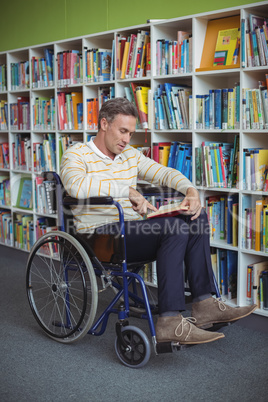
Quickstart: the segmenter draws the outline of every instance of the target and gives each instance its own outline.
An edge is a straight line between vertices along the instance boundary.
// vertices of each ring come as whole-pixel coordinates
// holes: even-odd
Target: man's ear
[[[103,117],[100,122],[101,129],[104,131],[106,131],[108,126],[108,123],[105,117]]]

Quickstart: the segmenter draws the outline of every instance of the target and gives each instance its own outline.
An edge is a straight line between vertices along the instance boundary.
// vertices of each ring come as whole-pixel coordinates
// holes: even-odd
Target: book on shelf
[[[11,213],[9,210],[1,209],[0,210],[0,242],[8,245],[13,246],[13,225]]]
[[[28,209],[32,209],[33,205],[32,188],[32,179],[30,178],[21,178],[20,180],[16,205],[14,205],[18,208]]]
[[[7,130],[8,128],[8,104],[6,100],[0,100],[0,130]]]
[[[221,30],[218,33],[218,35],[215,49],[214,60],[213,66],[225,66],[236,65],[238,61],[238,57],[240,45],[240,27],[236,28],[233,28]]]
[[[5,64],[0,64],[0,92],[3,92],[7,91],[7,65]]]
[[[158,210],[158,211],[147,214],[147,218],[149,219],[158,217],[162,217],[175,216],[188,210],[190,208],[187,206],[181,206],[181,200],[180,202],[176,202],[160,206]]]
[[[257,304],[258,308],[263,308],[263,305],[261,305],[261,292],[262,292],[260,279],[263,272],[267,270],[268,268],[268,260],[264,260],[262,261],[250,264],[247,267],[247,271],[246,296],[247,304],[251,305],[252,304]]]
[[[8,174],[0,174],[0,206],[10,206],[11,204],[10,184],[10,179]]]

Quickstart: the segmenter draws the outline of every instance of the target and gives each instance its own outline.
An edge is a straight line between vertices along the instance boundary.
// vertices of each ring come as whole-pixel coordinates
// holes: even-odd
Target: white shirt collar
[[[100,157],[104,159],[117,160],[118,158],[122,158],[121,154],[116,155],[114,159],[112,159],[108,156],[106,155],[95,145],[94,140],[96,137],[97,136],[92,136],[89,142],[87,142],[87,147],[88,145],[91,149],[93,151]]]

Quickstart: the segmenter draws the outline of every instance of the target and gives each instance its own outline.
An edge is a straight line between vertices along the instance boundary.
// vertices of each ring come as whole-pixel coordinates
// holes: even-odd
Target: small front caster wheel
[[[127,326],[122,328],[122,337],[126,345],[125,347],[117,336],[115,342],[115,350],[118,357],[121,362],[128,367],[133,368],[139,368],[145,366],[150,358],[151,350],[150,344],[148,338],[144,332],[138,328],[134,326]]]

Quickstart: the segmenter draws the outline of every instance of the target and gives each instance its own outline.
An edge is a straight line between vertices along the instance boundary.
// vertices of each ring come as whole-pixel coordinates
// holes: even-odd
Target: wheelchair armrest
[[[138,191],[144,196],[154,196],[164,198],[184,197],[185,196],[181,193],[169,187],[165,186],[156,186],[154,187],[149,184],[138,184],[137,187],[137,191]]]
[[[74,205],[72,206],[79,205],[112,205],[114,202],[112,197],[108,196],[91,197],[86,199],[78,199],[67,195],[63,197],[63,205],[70,205],[68,206]]]

